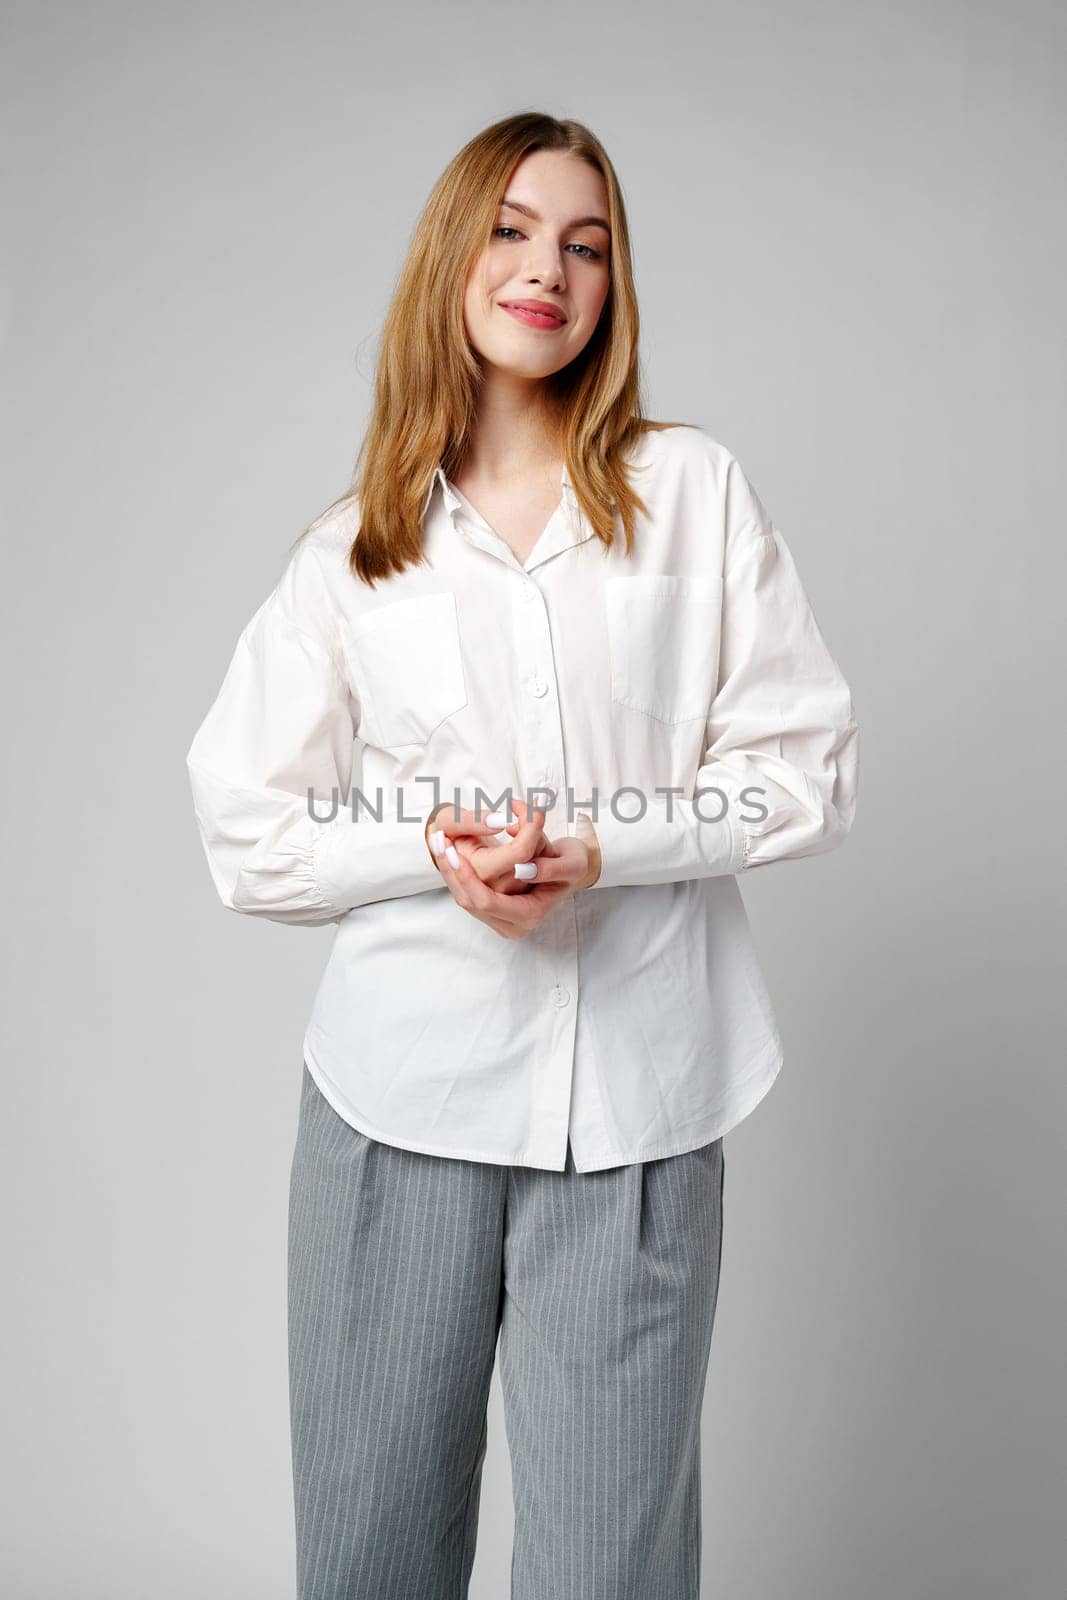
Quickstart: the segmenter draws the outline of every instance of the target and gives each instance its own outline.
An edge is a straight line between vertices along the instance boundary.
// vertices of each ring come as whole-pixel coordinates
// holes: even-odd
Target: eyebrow
[[[572,228],[587,226],[595,226],[601,228],[610,235],[610,228],[607,222],[596,214],[574,219],[568,226]],[[503,199],[500,204],[500,209],[508,208],[518,211],[535,221],[543,220],[533,208],[510,199]]]

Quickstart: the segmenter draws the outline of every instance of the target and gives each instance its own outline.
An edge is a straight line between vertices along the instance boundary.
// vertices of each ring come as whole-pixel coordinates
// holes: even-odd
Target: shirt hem
[[[633,1151],[620,1155],[594,1156],[591,1165],[578,1165],[576,1156],[576,1170],[583,1172],[604,1170],[610,1167],[662,1159],[688,1153],[727,1135],[755,1110],[773,1085],[784,1063],[784,1053],[780,1048],[762,1069],[744,1080],[745,1093],[731,1099],[715,1116],[704,1123],[700,1134],[692,1134],[682,1141],[652,1147],[639,1153]]]
[[[469,1160],[496,1165],[529,1165],[525,1152],[507,1155],[442,1147],[384,1132],[365,1119],[357,1118],[350,1106],[316,1062],[306,1040],[303,1048],[305,1063],[319,1090],[335,1112],[355,1130],[379,1142],[418,1153],[453,1159]],[[544,1170],[564,1170],[556,1167]]]
[[[691,1135],[682,1141],[652,1147],[646,1150],[596,1156],[583,1166],[574,1152],[575,1171],[580,1174],[626,1165],[632,1165],[688,1153],[725,1135],[755,1110],[773,1085],[784,1063],[784,1053],[780,1048],[759,1072],[744,1080],[745,1093],[730,1099],[716,1115],[703,1124],[701,1132]],[[564,1171],[565,1165],[531,1162],[526,1151],[508,1154],[446,1148],[387,1134],[356,1114],[315,1060],[306,1039],[303,1048],[304,1061],[316,1085],[333,1110],[355,1130],[377,1141],[417,1153],[495,1165],[515,1165],[548,1171]]]

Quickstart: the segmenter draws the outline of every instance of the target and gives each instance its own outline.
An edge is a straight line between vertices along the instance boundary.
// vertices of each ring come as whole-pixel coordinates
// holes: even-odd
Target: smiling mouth
[[[529,326],[555,330],[565,326],[564,320],[560,315],[553,312],[542,313],[531,308],[504,303],[501,308],[517,319]]]

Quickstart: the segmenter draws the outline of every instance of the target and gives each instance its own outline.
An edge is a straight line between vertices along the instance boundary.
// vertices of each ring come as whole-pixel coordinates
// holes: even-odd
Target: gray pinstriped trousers
[[[305,1064],[289,1196],[288,1329],[298,1600],[465,1600],[473,1566],[491,1374],[498,1342],[515,1511],[511,1600],[698,1600],[701,1557],[700,1421],[721,1262],[724,1163],[723,1138],[681,1155],[578,1174],[569,1147],[565,1172],[441,1157],[388,1145],[352,1129],[322,1097]]]

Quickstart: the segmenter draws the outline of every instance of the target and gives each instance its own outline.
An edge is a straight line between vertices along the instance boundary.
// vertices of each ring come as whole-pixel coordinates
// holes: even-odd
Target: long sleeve
[[[625,821],[603,806],[594,821],[604,863],[595,887],[648,884],[735,873],[776,861],[824,852],[842,843],[853,822],[858,784],[859,734],[850,690],[824,639],[789,548],[735,460],[732,475],[724,569],[718,682],[705,729],[705,753],[690,797],[649,795],[643,816],[631,800]]]
[[[381,820],[362,805],[353,820],[350,789],[356,730],[349,687],[342,668],[326,582],[313,548],[299,547],[279,583],[242,631],[217,697],[194,736],[186,761],[200,834],[215,887],[226,908],[284,923],[315,925],[337,920],[348,910],[373,901],[441,889],[442,879],[426,848],[422,823],[431,808],[407,803],[400,819],[383,809]]]

